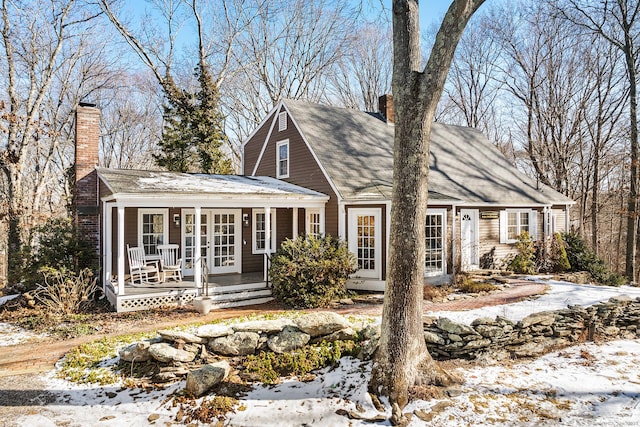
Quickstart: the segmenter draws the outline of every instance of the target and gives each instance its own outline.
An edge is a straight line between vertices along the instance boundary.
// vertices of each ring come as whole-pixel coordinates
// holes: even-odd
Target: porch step
[[[211,301],[211,309],[237,307],[242,306],[266,303],[273,300],[271,289],[267,287],[265,283],[258,283],[222,286],[210,285],[208,289],[208,296]]]

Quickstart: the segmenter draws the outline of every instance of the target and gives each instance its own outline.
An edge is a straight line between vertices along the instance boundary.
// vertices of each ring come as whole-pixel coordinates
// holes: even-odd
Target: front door
[[[195,220],[195,214],[193,210],[183,210],[182,224],[183,224],[182,234],[183,238],[183,250],[182,254],[183,262],[183,276],[194,276],[196,245]],[[201,255],[203,260],[207,260],[208,250],[208,228],[209,214],[205,212],[201,214],[200,240],[201,248]]]
[[[382,262],[381,251],[382,238],[381,229],[381,209],[372,208],[348,209],[348,243],[349,249],[356,257],[358,266],[358,270],[353,277],[371,278],[381,279],[381,266]]]
[[[203,210],[201,216],[201,257],[206,263],[210,274],[241,273],[241,210]],[[196,244],[195,229],[195,213],[191,210],[183,210],[183,248],[184,276],[194,276]]]
[[[462,271],[467,271],[477,269],[479,268],[479,250],[478,209],[460,209],[461,227],[461,265]]]
[[[241,273],[241,210],[215,210],[211,212],[211,219],[212,223],[211,230],[212,234],[211,243],[211,248],[208,265],[210,274],[233,273]]]

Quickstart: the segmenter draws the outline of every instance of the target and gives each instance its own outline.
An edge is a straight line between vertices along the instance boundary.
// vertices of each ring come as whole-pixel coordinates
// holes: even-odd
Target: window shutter
[[[500,239],[500,243],[508,243],[508,235],[507,230],[508,224],[507,211],[502,209],[499,213],[499,227]]]
[[[539,212],[536,210],[531,210],[530,213],[530,219],[529,217],[530,225],[530,233],[534,241],[537,240],[538,232],[538,220]]]

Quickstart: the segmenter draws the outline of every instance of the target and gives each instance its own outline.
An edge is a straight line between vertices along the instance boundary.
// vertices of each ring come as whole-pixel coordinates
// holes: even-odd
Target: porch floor
[[[132,284],[127,281],[125,284],[125,295],[140,295],[171,292],[174,291],[192,290],[196,289],[193,277],[187,276],[181,281],[169,280],[161,283],[141,284]],[[263,273],[261,272],[254,272],[250,273],[217,275],[208,275],[208,285],[210,289],[218,287],[239,285],[250,284],[265,283]]]

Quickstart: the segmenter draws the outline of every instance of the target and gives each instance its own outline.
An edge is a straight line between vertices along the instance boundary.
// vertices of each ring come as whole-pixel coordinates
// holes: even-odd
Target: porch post
[[[103,290],[106,291],[107,283],[111,281],[112,277],[112,253],[113,249],[112,234],[112,203],[103,203],[103,212],[102,216],[104,219],[102,226],[102,232],[101,237],[102,241],[103,255],[102,264],[104,273],[103,276]]]
[[[117,215],[118,219],[117,224],[118,246],[118,295],[125,295],[125,255],[126,251],[124,235],[125,207],[121,206],[118,206],[117,211]]]
[[[452,225],[451,229],[452,235],[452,262],[451,267],[452,277],[455,277],[456,273],[456,268],[457,246],[458,244],[456,214],[456,205],[452,205]]]
[[[568,204],[564,206],[566,206],[565,215],[565,233],[569,233],[570,229],[570,205]]]
[[[195,260],[194,273],[194,280],[196,289],[201,287],[202,281],[202,269],[201,246],[201,206],[195,206],[194,209],[195,244],[194,253]]]
[[[292,235],[294,240],[297,239],[298,235],[298,208],[293,208],[292,221]]]
[[[271,222],[270,207],[264,207],[265,217],[265,243],[264,266],[264,280],[266,283],[268,276],[268,261],[271,251]]]

